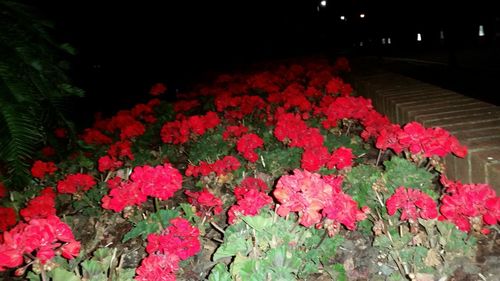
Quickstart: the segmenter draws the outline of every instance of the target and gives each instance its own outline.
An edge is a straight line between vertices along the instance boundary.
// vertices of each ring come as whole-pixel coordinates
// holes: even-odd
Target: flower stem
[[[376,162],[376,166],[378,166],[381,158],[382,152],[382,151],[380,148],[379,150]]]

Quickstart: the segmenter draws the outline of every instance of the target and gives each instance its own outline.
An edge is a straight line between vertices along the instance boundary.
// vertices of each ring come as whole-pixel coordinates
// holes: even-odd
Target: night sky
[[[319,1],[304,0],[202,1],[122,1],[115,4],[105,3],[110,1],[84,0],[65,1],[59,0],[33,1],[47,18],[55,22],[58,40],[71,43],[80,53],[72,59],[73,69],[72,75],[77,83],[87,91],[87,97],[83,103],[96,110],[114,110],[129,107],[137,101],[137,96],[145,95],[150,86],[157,82],[165,82],[170,89],[186,87],[190,81],[196,81],[204,71],[231,71],[240,65],[267,59],[278,59],[305,55],[324,54],[328,55],[343,54],[356,55],[355,44],[363,40],[371,40],[375,48],[380,37],[391,36],[395,51],[414,48],[416,32],[427,32],[426,43],[429,47],[439,46],[439,29],[443,29],[455,47],[467,45],[477,33],[476,26],[480,23],[488,25],[495,17],[491,1],[474,1],[474,5],[453,1],[337,1],[329,0],[326,7],[318,9]],[[349,21],[343,22],[339,20],[340,15],[345,15]],[[366,13],[366,19],[360,19],[358,13]]]

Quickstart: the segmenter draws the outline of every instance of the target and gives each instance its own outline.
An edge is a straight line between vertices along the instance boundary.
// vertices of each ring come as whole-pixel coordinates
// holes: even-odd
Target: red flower
[[[179,257],[175,255],[165,255],[161,254],[157,255],[155,254],[147,257],[143,259],[140,266],[136,270],[136,275],[135,280],[140,281],[175,281],[176,279],[175,273],[179,268]]]
[[[17,221],[16,214],[15,210],[13,208],[5,207],[0,206],[0,217],[2,218],[0,221],[0,232],[4,232],[4,231],[8,230],[8,228],[16,224]]]
[[[65,244],[61,247],[62,255],[64,257],[67,259],[73,259],[73,258],[78,256],[81,248],[81,243],[78,241],[72,241]]]
[[[272,203],[272,198],[265,193],[259,191],[255,189],[248,189],[245,187],[235,187],[234,192],[237,199],[237,203],[230,208],[228,212],[228,220],[229,224],[234,224],[238,215],[249,216],[256,216],[263,207]]]
[[[36,178],[42,179],[47,175],[45,174],[50,174],[50,175],[54,174],[57,169],[56,165],[52,162],[45,162],[38,160],[36,161],[35,161],[31,169],[32,176]]]
[[[138,185],[138,186],[145,195],[158,198],[162,200],[166,200],[174,195],[174,193],[182,187],[182,176],[178,170],[174,168],[169,164],[165,164],[161,166],[152,167],[147,165],[136,167],[130,176],[131,180]]]
[[[144,125],[140,122],[135,120],[124,126],[121,129],[120,138],[121,140],[130,139],[140,136],[144,134],[146,129]]]
[[[388,214],[392,216],[399,208],[401,211],[401,215],[400,219],[404,221],[408,220],[411,222],[416,222],[419,217],[423,219],[432,219],[437,218],[438,215],[436,202],[428,195],[419,190],[410,188],[406,189],[405,187],[399,187],[391,197],[387,199],[386,204]]]
[[[131,182],[121,182],[120,178],[110,179],[107,183],[111,190],[108,195],[105,195],[102,199],[102,205],[101,205],[104,209],[108,209],[112,210],[116,212],[121,212],[125,207],[134,205],[139,206],[147,200],[147,195],[144,194],[138,186],[137,183]]]
[[[40,195],[30,200],[25,208],[20,210],[20,214],[24,219],[25,221],[29,221],[33,219],[45,218],[56,215],[55,202],[56,195],[54,191],[51,187],[47,187],[40,192]]]
[[[72,174],[67,176],[64,180],[60,180],[57,185],[57,189],[59,193],[68,193],[73,194],[79,192],[86,191],[93,187],[96,183],[93,177],[87,174],[76,173],[78,174]]]
[[[121,158],[122,159],[126,157],[130,159],[130,160],[134,160],[134,156],[132,150],[132,142],[128,140],[124,140],[116,142],[110,146],[107,152],[109,156],[110,156],[115,159]]]
[[[301,164],[301,168],[308,171],[313,172],[317,171],[329,161],[330,155],[327,148],[322,145],[321,146],[313,147],[306,149],[302,155]]]
[[[167,88],[163,83],[155,83],[150,90],[150,95],[154,96],[158,96],[166,92]]]
[[[227,126],[225,130],[222,135],[224,141],[225,140],[226,140],[230,138],[230,137],[234,137],[238,138],[242,136],[244,134],[248,132],[248,128],[242,125],[238,125],[240,126]]]
[[[327,168],[329,169],[333,169],[334,167],[339,170],[352,166],[354,157],[355,157],[352,153],[352,149],[343,147],[340,147],[332,153],[330,159],[326,164]]]
[[[486,201],[485,203],[485,207],[487,211],[483,216],[483,220],[486,224],[493,225],[497,224],[497,222],[500,222],[500,197],[494,197],[496,198],[491,198]]]
[[[334,221],[332,222],[343,224],[347,229],[351,230],[355,230],[356,226],[356,222],[360,221],[366,218],[365,213],[358,208],[357,202],[353,200],[350,196],[342,192],[337,193],[333,192],[331,200],[327,201],[323,209],[322,214],[328,219]]]
[[[111,156],[105,155],[107,156],[100,157],[98,161],[98,170],[101,172],[112,171],[122,166],[123,164],[123,162],[110,157]]]
[[[41,149],[41,151],[42,155],[47,158],[54,156],[56,153],[55,149],[53,147],[49,146],[46,146]]]
[[[256,147],[257,148],[263,147],[264,143],[264,142],[258,135],[251,133],[249,134],[243,135],[239,140],[237,144],[237,150],[242,154],[244,158],[253,163],[257,161],[258,159],[258,155],[255,151]]]
[[[85,129],[83,134],[81,137],[86,144],[99,145],[106,144],[110,144],[114,141],[111,138],[105,135],[100,131],[95,129],[88,128],[86,129]]]
[[[222,207],[223,203],[221,199],[215,196],[209,192],[207,188],[203,188],[202,192],[192,192],[186,189],[185,193],[188,197],[188,202],[196,207],[198,211],[197,215],[201,217],[202,216],[212,216],[212,211],[216,215],[222,212]]]

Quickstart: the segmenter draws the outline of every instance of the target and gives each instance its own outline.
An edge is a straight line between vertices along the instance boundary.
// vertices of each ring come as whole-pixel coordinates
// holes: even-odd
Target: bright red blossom
[[[54,174],[57,169],[56,165],[52,162],[45,162],[38,160],[36,161],[35,161],[31,169],[31,173],[33,177],[37,178],[42,179],[48,174],[50,175]]]
[[[20,214],[24,219],[26,221],[30,221],[31,219],[46,218],[50,216],[56,216],[55,201],[56,195],[52,187],[47,187],[40,192],[40,195],[30,200],[25,208],[20,210]]]
[[[400,219],[404,221],[416,222],[418,218],[427,219],[435,219],[438,215],[436,202],[428,195],[417,189],[406,188],[404,187],[399,187],[391,197],[387,199],[386,204],[387,210],[389,215],[394,215],[397,210],[401,210],[401,215]]]
[[[244,158],[253,163],[257,161],[258,159],[258,155],[255,151],[255,149],[262,147],[263,147],[264,143],[264,142],[258,135],[251,133],[249,134],[244,135],[238,140],[237,145],[237,150],[242,154]]]
[[[202,192],[192,192],[186,189],[185,193],[188,197],[188,202],[197,208],[198,212],[197,213],[198,216],[211,216],[213,212],[216,215],[222,212],[222,207],[223,203],[221,199],[215,196],[209,192],[207,188],[203,188]]]
[[[249,216],[256,216],[263,207],[272,203],[272,198],[265,193],[268,189],[267,185],[261,179],[255,178],[247,178],[241,182],[240,186],[234,188],[234,193],[237,200],[236,204],[232,206],[228,211],[228,222],[231,224],[235,223],[238,215]]]
[[[92,188],[96,183],[95,179],[91,176],[87,174],[78,173],[76,174],[71,174],[67,176],[64,180],[60,180],[57,185],[57,189],[59,193],[67,193],[74,194],[74,193],[86,191]]]
[[[9,229],[11,226],[15,225],[17,221],[16,214],[15,210],[13,208],[0,206],[0,217],[2,218],[0,221],[0,233],[5,231]]]

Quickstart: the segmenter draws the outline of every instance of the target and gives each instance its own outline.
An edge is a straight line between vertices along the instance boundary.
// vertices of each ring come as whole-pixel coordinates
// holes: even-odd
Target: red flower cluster
[[[123,162],[115,159],[107,155],[106,156],[100,157],[98,161],[98,170],[101,172],[112,171],[116,169],[121,167],[123,164]]]
[[[62,256],[68,259],[78,256],[80,249],[80,242],[76,241],[69,226],[64,223],[57,216],[48,216],[50,217],[33,219],[26,223],[20,222],[11,230],[3,233],[3,242],[0,246],[0,271],[4,271],[8,268],[14,268],[23,264],[25,255],[27,254],[35,256],[43,264],[55,257],[55,253],[60,251]]]
[[[38,160],[36,161],[35,161],[31,169],[31,173],[33,177],[37,178],[42,179],[48,174],[53,175],[57,169],[56,165],[52,162],[45,162]]]
[[[121,140],[123,141],[118,141],[111,145],[108,150],[107,153],[112,159],[119,159],[119,158],[123,159],[126,157],[130,159],[130,160],[134,160],[134,156],[132,150],[132,142],[128,140]]]
[[[485,224],[496,224],[500,217],[500,210],[499,197],[496,196],[496,192],[487,184],[463,184],[459,182],[454,182],[447,180],[444,176],[440,179],[446,189],[447,194],[442,197],[441,202],[440,211],[444,218],[454,223],[461,231],[468,232],[471,228],[471,220],[476,217],[482,218]]]
[[[12,226],[16,224],[17,220],[16,216],[16,212],[13,208],[0,206],[0,217],[2,218],[0,221],[0,233],[5,231],[9,229]]]
[[[419,218],[426,219],[432,219],[437,218],[438,215],[436,202],[428,195],[417,189],[406,188],[404,187],[398,187],[392,196],[387,199],[386,204],[387,211],[390,216],[394,215],[397,210],[401,210],[400,220],[404,221],[417,222]]]
[[[343,147],[339,147],[338,149],[333,152],[331,156],[329,161],[326,164],[327,168],[329,169],[333,169],[334,167],[339,170],[352,166],[354,157],[355,157],[352,153],[352,149]]]
[[[256,178],[246,178],[241,182],[239,187],[234,187],[234,193],[237,201],[235,205],[231,206],[228,212],[228,220],[229,224],[235,223],[239,215],[248,216],[253,216],[257,215],[262,208],[267,205],[271,204],[273,201],[271,197],[267,195],[266,191],[269,189],[263,180]]]
[[[109,194],[104,196],[102,200],[102,207],[106,209],[110,209],[116,212],[120,212],[127,206],[139,205],[146,201],[147,197],[149,196],[165,200],[173,196],[174,193],[182,187],[182,177],[178,170],[174,168],[169,164],[165,164],[155,167],[147,166],[140,166],[135,168],[130,176],[130,180],[123,182],[118,178],[108,181],[108,186],[111,190]]]
[[[174,111],[177,113],[181,113],[186,112],[199,106],[200,104],[201,103],[197,100],[182,100],[174,102]]]
[[[196,177],[200,176],[207,176],[211,173],[214,172],[217,176],[221,176],[227,174],[240,168],[241,164],[237,158],[233,156],[225,156],[222,160],[218,160],[211,164],[200,160],[199,166],[188,165],[188,166],[185,172],[185,176],[192,176]]]
[[[344,96],[349,96],[352,92],[353,90],[350,84],[346,83],[341,79],[336,77],[334,77],[327,83],[326,87],[326,91],[328,94]]]
[[[222,92],[218,92],[215,98],[214,103],[218,112],[224,112],[224,118],[231,120],[235,119],[237,120],[241,119],[245,116],[250,114],[257,110],[266,108],[266,103],[261,97],[257,96],[244,95],[242,96],[233,96],[232,92],[224,91]]]
[[[332,237],[340,231],[340,224],[344,225],[348,230],[356,230],[356,222],[364,220],[367,216],[366,213],[370,211],[366,206],[360,210],[356,201],[354,200],[348,195],[342,192],[333,192],[331,200],[327,201],[322,211],[322,214],[325,218],[323,225],[317,223],[316,227],[325,227],[327,230],[330,237]]]
[[[327,177],[321,178],[321,175],[295,169],[294,175],[282,176],[279,180],[273,193],[275,197],[281,204],[277,211],[278,215],[285,216],[292,212],[298,212],[299,216],[299,223],[307,227],[320,223],[321,219],[324,217],[333,221],[338,226],[340,222],[350,229],[354,229],[357,221],[364,219],[363,212],[357,208],[357,203],[341,191],[342,177]],[[343,205],[338,203],[343,201]],[[331,230],[330,234],[335,234]],[[327,222],[331,225],[333,223]]]
[[[203,188],[202,192],[192,192],[186,189],[185,193],[188,197],[188,202],[194,206],[198,210],[196,214],[200,217],[205,216],[209,217],[212,216],[212,212],[216,215],[222,212],[222,207],[223,203],[221,199],[215,196],[209,192],[207,188]]]
[[[25,221],[29,221],[33,219],[47,218],[47,217],[56,215],[55,202],[56,195],[54,191],[51,187],[47,187],[40,192],[40,195],[30,200],[25,208],[20,210],[20,214],[24,219]]]
[[[209,129],[215,128],[220,122],[218,115],[214,112],[209,112],[203,116],[195,115],[182,120],[177,120],[170,122],[164,124],[161,130],[161,138],[164,143],[179,144],[184,144],[190,139],[191,135],[198,136],[202,135]]]
[[[78,173],[76,174],[71,174],[67,176],[64,180],[60,180],[57,184],[57,189],[59,193],[65,193],[74,194],[78,192],[83,192],[88,190],[92,188],[96,183],[95,179],[91,176],[87,174]]]
[[[238,138],[242,136],[244,134],[248,132],[248,128],[242,125],[238,125],[240,126],[227,126],[225,130],[222,135],[223,140],[227,141],[229,138],[233,137]]]
[[[179,267],[179,262],[197,254],[201,249],[201,245],[199,241],[199,230],[195,227],[191,226],[188,221],[182,218],[175,218],[170,221],[170,225],[160,234],[150,234],[147,239],[148,243],[146,247],[146,252],[150,255],[141,261],[141,265],[137,268],[135,280],[145,281],[168,280],[176,280],[175,273]]]
[[[81,137],[82,139],[86,144],[95,145],[111,144],[113,141],[110,137],[102,133],[100,130],[91,128],[86,128],[88,129],[85,129],[83,134]]]
[[[167,88],[163,83],[155,83],[151,88],[149,93],[153,96],[158,96],[166,92]]]
[[[237,151],[241,154],[242,154],[245,159],[253,163],[257,161],[258,159],[258,155],[255,151],[256,147],[257,148],[263,147],[264,143],[264,142],[258,135],[251,133],[250,134],[246,134],[241,137],[237,143]]]

